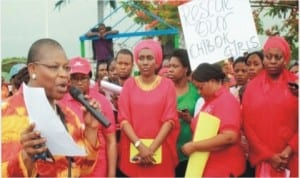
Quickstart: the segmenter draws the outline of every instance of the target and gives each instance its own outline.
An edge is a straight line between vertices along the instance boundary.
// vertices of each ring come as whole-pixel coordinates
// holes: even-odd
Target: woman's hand
[[[32,123],[21,133],[20,140],[20,141],[22,148],[22,158],[28,171],[29,171],[30,173],[33,168],[34,162],[34,158],[33,160],[34,155],[42,153],[48,150],[45,144],[46,140],[45,138],[42,138],[40,132],[34,130],[36,124]]]
[[[82,107],[82,108],[84,112],[84,122],[85,126],[84,135],[87,140],[95,147],[96,147],[98,138],[98,130],[100,125],[98,121],[91,113],[87,111],[85,107]],[[97,110],[101,110],[100,109],[98,102],[94,99],[90,99],[86,94],[85,97],[89,102],[90,106]]]
[[[269,160],[268,158],[268,161],[272,167],[278,171],[283,171],[285,169],[288,162],[286,159],[282,159],[280,155],[280,153],[276,153],[278,154],[274,154]]]
[[[86,128],[93,129],[98,129],[99,125],[99,123],[97,119],[89,112],[87,110],[85,107],[82,107],[84,113],[83,118],[84,116],[84,123]],[[90,96],[85,95],[85,100],[86,98],[89,102],[90,106],[94,108],[94,109],[100,111],[98,112],[102,112],[100,110],[100,105],[95,99],[88,97]]]
[[[287,146],[286,146],[284,150],[279,154],[280,158],[283,160],[280,164],[280,169],[284,169],[287,168],[289,160],[292,154],[292,149],[289,145]]]
[[[179,110],[178,113],[178,117],[184,120],[185,122],[190,123],[192,119],[193,118],[188,109],[183,109],[185,110]]]
[[[152,165],[156,162],[154,158],[153,157],[154,153],[153,150],[152,150],[146,146],[142,143],[141,143],[138,148],[139,152],[140,153],[136,156],[140,159],[137,160],[137,164],[138,163],[143,166],[148,166]]]
[[[196,149],[194,144],[191,140],[190,142],[187,142],[187,143],[183,145],[181,149],[184,154],[188,156],[192,154],[192,153],[196,151]]]

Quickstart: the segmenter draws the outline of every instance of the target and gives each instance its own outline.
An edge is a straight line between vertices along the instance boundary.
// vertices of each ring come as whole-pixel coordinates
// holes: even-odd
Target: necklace
[[[161,80],[161,77],[160,76],[156,76],[154,80],[153,81],[149,83],[145,83],[140,76],[136,76],[138,77],[135,77],[136,85],[137,83],[138,87],[145,91],[149,91],[152,90],[157,87]]]

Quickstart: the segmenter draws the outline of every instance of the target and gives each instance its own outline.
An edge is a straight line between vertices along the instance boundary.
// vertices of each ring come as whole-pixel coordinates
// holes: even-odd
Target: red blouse
[[[217,133],[222,133],[222,131],[227,130],[231,130],[239,134],[241,129],[241,116],[240,105],[239,103],[226,87],[223,87],[216,92],[214,97],[207,101],[206,100],[204,105],[200,111],[205,112],[215,116],[220,119],[220,127]],[[221,150],[217,151],[211,151],[204,172],[203,177],[219,177],[240,176],[243,172],[245,168],[245,159],[243,151],[240,145],[240,140],[235,143]],[[196,126],[198,119],[193,119],[191,125],[193,131]],[[195,117],[198,118],[199,114]]]

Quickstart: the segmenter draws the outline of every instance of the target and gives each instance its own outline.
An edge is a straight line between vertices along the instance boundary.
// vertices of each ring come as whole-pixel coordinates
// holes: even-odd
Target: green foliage
[[[292,54],[292,59],[298,59],[299,57],[298,47],[299,32],[298,34],[299,26],[299,13],[298,2],[296,1],[279,1],[276,3],[271,3],[267,6],[262,6],[261,9],[260,13],[265,17],[269,16],[270,17],[277,19],[282,19],[282,23],[278,23],[274,25],[268,29],[265,29],[263,32],[259,31],[259,34],[264,34],[268,36],[272,36],[273,35],[278,34],[285,37],[285,38],[289,43],[291,48]]]
[[[26,64],[27,59],[23,57],[12,57],[10,58],[6,58],[2,59],[1,64],[2,73],[3,72],[5,72],[9,73],[11,67],[15,64],[20,63],[24,63]]]

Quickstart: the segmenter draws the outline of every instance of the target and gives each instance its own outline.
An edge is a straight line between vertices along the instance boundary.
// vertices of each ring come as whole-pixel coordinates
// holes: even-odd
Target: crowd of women
[[[92,73],[91,66],[85,58],[77,57],[68,60],[62,47],[57,41],[50,39],[41,39],[34,42],[29,51],[27,62],[25,83],[30,87],[44,88],[48,101],[75,142],[86,150],[87,155],[83,157],[73,156],[54,155],[51,161],[35,159],[35,155],[49,151],[47,147],[47,141],[41,131],[37,130],[35,124],[31,123],[24,99],[22,84],[13,95],[2,101],[2,176],[21,177],[26,176],[55,176],[136,177],[184,177],[186,170],[189,156],[196,152],[210,152],[203,174],[204,177],[236,177],[240,176],[279,177],[298,177],[298,77],[287,69],[291,56],[290,48],[285,39],[279,36],[272,36],[267,39],[261,52],[250,53],[233,61],[226,70],[217,64],[200,63],[192,72],[186,49],[175,49],[169,57],[167,62],[162,69],[163,55],[161,44],[151,39],[142,40],[134,47],[133,52],[125,49],[119,51],[114,60],[105,67],[107,72],[100,72],[100,63],[96,85],[91,84]],[[220,125],[217,134],[213,137],[198,141],[191,141],[201,112],[205,112],[220,119]],[[75,86],[84,94],[90,105],[101,112],[112,124],[107,128],[101,125],[90,113],[68,94],[69,86]],[[116,84],[122,85],[122,93],[111,96],[104,96],[99,81],[104,78]],[[139,75],[130,77],[134,61],[139,70]]]

